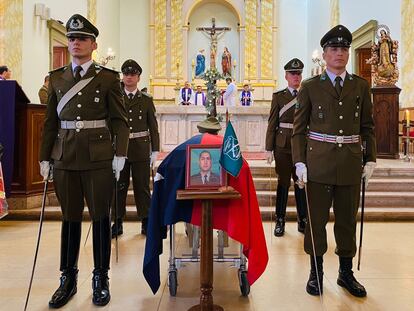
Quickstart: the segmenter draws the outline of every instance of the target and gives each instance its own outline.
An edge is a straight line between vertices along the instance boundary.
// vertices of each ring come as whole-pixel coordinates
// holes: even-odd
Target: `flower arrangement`
[[[220,72],[215,68],[212,68],[208,70],[200,77],[206,81],[207,92],[206,99],[206,104],[205,106],[208,113],[208,116],[216,116],[216,104],[220,97],[220,91],[216,84],[216,81],[224,78]]]

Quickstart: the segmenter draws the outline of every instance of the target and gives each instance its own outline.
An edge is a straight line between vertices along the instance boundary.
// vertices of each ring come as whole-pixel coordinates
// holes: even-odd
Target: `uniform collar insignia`
[[[353,80],[353,76],[352,75],[348,75],[349,80]]]
[[[326,75],[327,77],[326,72],[323,72],[320,77],[321,82],[322,81],[325,81],[326,79]]]

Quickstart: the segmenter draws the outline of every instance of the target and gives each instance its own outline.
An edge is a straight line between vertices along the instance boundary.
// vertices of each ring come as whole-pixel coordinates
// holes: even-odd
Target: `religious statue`
[[[232,66],[231,54],[226,46],[225,48],[224,46],[224,51],[222,55],[222,63],[221,61],[222,68],[222,72],[223,76],[231,76],[231,64]]]
[[[378,40],[378,43],[372,45],[371,50],[371,58],[366,62],[372,65],[371,69],[374,85],[382,86],[387,85],[394,85],[398,81],[399,73],[397,63],[398,41],[391,39],[390,34],[389,28],[385,25],[378,25],[377,32],[376,36]]]
[[[201,32],[210,38],[210,69],[216,68],[216,59],[217,53],[218,39],[223,36],[225,32],[231,30],[231,28],[227,27],[216,27],[215,24],[215,18],[212,18],[212,27],[200,27],[195,30],[199,31],[203,31]]]
[[[205,69],[205,62],[204,49],[201,49],[197,55],[196,58],[196,63],[195,76],[197,77],[204,73]]]

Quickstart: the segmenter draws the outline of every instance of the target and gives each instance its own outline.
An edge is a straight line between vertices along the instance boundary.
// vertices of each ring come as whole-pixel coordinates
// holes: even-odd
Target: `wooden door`
[[[370,86],[372,86],[371,75],[371,65],[366,63],[366,59],[367,60],[372,57],[371,56],[371,48],[360,48],[356,50],[356,54],[358,61],[358,75],[362,77],[367,80]]]
[[[67,47],[55,46],[53,48],[53,69],[54,69],[67,65],[68,61],[67,51]]]

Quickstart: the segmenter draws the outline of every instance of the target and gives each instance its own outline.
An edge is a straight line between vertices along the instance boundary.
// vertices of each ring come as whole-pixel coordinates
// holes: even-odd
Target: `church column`
[[[180,74],[182,75],[184,80],[188,80],[188,81],[192,80],[192,76],[188,77],[188,73],[189,71],[187,65],[191,62],[188,57],[188,36],[189,26],[185,25],[183,26],[182,27],[182,43],[179,50],[179,53],[183,52],[182,53],[183,57],[182,58],[182,62],[181,62],[183,65],[180,70]]]
[[[177,59],[172,59],[172,51],[171,24],[171,0],[166,0],[166,75],[168,79],[176,79],[176,74],[173,78],[172,74],[175,72],[172,70],[172,66],[175,66],[176,60]]]
[[[261,46],[262,40],[262,30],[261,23],[262,17],[261,19],[262,9],[261,11],[262,6],[262,2],[261,0],[257,0],[257,4],[256,27],[256,38],[257,52],[256,52],[259,57],[257,57],[256,62],[256,70],[255,72],[256,80],[258,83],[261,77],[261,54],[262,44]]]
[[[255,76],[256,70],[257,51],[256,30],[256,20],[257,4],[257,0],[245,0],[245,9],[246,7],[245,15],[246,13],[245,19],[246,29],[245,52],[245,65],[244,69],[245,75],[245,80],[251,80]]]
[[[414,43],[413,39],[414,37],[414,23],[412,18],[414,13],[414,2],[411,0],[403,0],[401,4],[401,48],[400,50],[402,54],[403,65],[401,69],[402,87],[402,91],[400,96],[402,107],[414,107]]]
[[[170,54],[171,64],[170,62],[171,74],[171,78],[176,79],[177,77],[182,78],[183,69],[185,69],[187,64],[186,59],[183,55],[183,39],[185,42],[186,37],[182,28],[182,8],[183,0],[170,0],[170,38],[171,46],[168,50]],[[177,69],[177,63],[179,64]],[[187,52],[186,49],[184,51]]]
[[[155,0],[155,47],[154,52],[155,66],[155,78],[166,78],[167,60],[167,30],[166,32],[167,16],[166,14],[167,10],[167,2],[164,0]]]
[[[272,59],[272,76],[277,87],[278,82],[277,80],[278,74],[279,60],[278,55],[279,57],[278,48],[278,34],[279,24],[278,15],[279,1],[277,0],[273,0],[273,16],[272,20],[273,24],[272,31],[272,46],[273,50]]]
[[[152,57],[153,54],[152,54],[155,50],[155,17],[154,0],[150,1],[150,15],[149,32],[151,57],[150,58],[150,76],[153,77],[155,73],[155,57]],[[153,90],[150,90],[150,93],[153,94]]]
[[[246,37],[246,27],[244,26],[240,26],[239,29],[240,41],[239,62],[238,67],[236,67],[237,72],[238,70],[239,76],[239,81],[242,82],[243,82],[246,76],[244,70],[246,62],[245,61],[245,51],[244,47],[242,43],[245,43]]]
[[[88,0],[87,3],[87,18],[92,24],[96,25],[97,19],[97,11],[96,13],[97,7],[97,0]]]
[[[339,0],[330,0],[330,26],[333,27],[339,24],[340,24],[340,9]]]
[[[23,0],[4,0],[0,2],[0,63],[8,66],[12,72],[12,79],[22,82],[22,57],[23,35]],[[6,46],[6,42],[13,42],[12,46]]]
[[[272,56],[273,52],[272,33],[272,27],[273,5],[273,0],[261,0],[261,34],[260,55],[260,59],[259,63],[260,67],[260,76],[261,80],[272,80]]]

